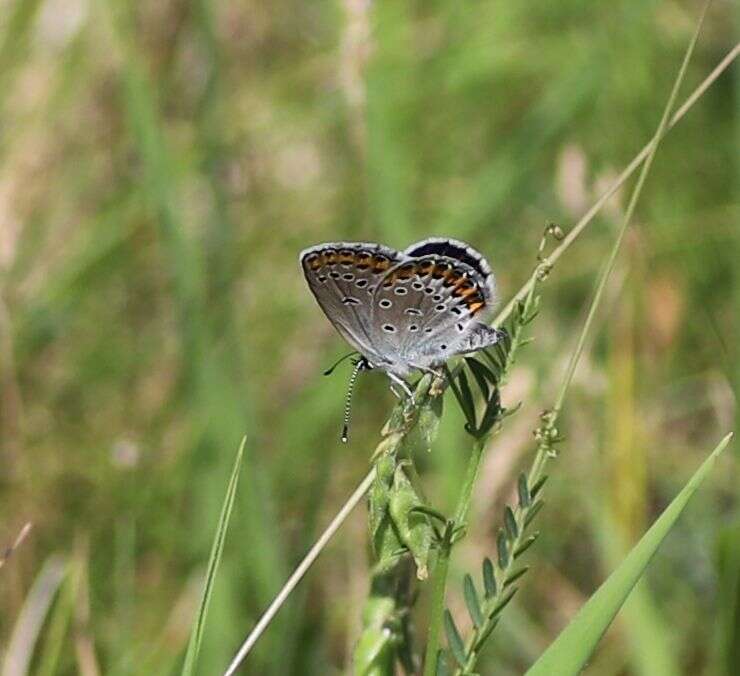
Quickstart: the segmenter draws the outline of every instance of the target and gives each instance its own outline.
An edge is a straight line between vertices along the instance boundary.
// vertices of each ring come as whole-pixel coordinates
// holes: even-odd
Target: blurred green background
[[[433,234],[466,239],[489,257],[505,301],[531,273],[543,226],[553,220],[568,230],[653,134],[701,7],[696,1],[395,1],[277,2],[4,0],[0,5],[0,544],[7,547],[27,521],[34,529],[0,570],[0,658],[10,676],[9,652],[38,674],[173,674],[179,669],[228,475],[242,434],[248,438],[239,492],[206,633],[199,674],[219,674],[297,561],[366,471],[381,425],[394,400],[382,375],[368,374],[357,388],[351,443],[338,441],[347,369],[328,379],[320,372],[346,350],[308,293],[296,260],[299,249],[324,240],[376,240],[398,248]],[[566,409],[564,453],[554,465],[531,573],[481,664],[481,673],[520,674],[543,649],[737,419],[740,222],[738,167],[740,77],[735,66],[717,81],[661,146]],[[733,448],[694,500],[593,660],[590,675],[736,674],[740,660],[740,477]],[[543,310],[504,395],[505,404],[525,403],[491,445],[476,494],[470,536],[456,555],[448,602],[464,626],[459,580],[493,550],[500,510],[530,454],[538,413],[551,403],[590,291],[625,205],[620,192],[560,262],[544,287]],[[336,674],[346,671],[367,586],[369,560],[363,510],[356,511],[246,662],[248,674]],[[449,399],[438,444],[421,462],[428,492],[442,511],[451,509],[470,445],[453,400]],[[681,102],[737,41],[738,5],[717,1],[711,9],[680,98]],[[429,590],[421,590],[416,627],[423,631]]]

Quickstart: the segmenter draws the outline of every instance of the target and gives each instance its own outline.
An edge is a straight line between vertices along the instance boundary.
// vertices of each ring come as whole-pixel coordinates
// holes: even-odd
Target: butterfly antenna
[[[328,376],[332,374],[339,364],[340,364],[345,360],[353,355],[357,354],[356,350],[346,354],[340,358],[329,368],[323,373],[324,376]]]
[[[351,406],[354,389],[360,371],[365,370],[368,366],[367,360],[363,357],[355,361],[353,370],[349,380],[345,403],[341,439],[343,443],[348,443],[348,438],[349,427],[351,416]]]

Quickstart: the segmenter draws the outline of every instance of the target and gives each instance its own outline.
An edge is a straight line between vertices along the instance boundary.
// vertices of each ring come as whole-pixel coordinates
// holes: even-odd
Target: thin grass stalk
[[[197,660],[201,645],[210,603],[217,574],[222,556],[229,523],[234,504],[246,439],[244,436],[238,450],[227,488],[218,522],[206,572],[205,582],[197,615],[192,628],[182,671],[182,676],[191,676],[195,671]]]
[[[656,132],[649,146],[650,150],[634,187],[618,234],[599,277],[585,320],[568,364],[553,408],[543,414],[544,425],[537,430],[538,445],[536,455],[526,481],[528,491],[538,485],[548,460],[556,455],[555,445],[560,439],[556,425],[595,316],[600,304],[606,284],[612,272],[626,232],[631,222],[635,208],[651,166],[660,141],[664,134],[672,108],[700,33],[711,0],[707,0],[704,5],[667,102]],[[494,568],[497,592],[487,602],[485,608],[486,621],[474,629],[466,644],[466,661],[455,673],[459,675],[470,674],[474,668],[483,644],[491,623],[498,622],[503,609],[518,588],[511,586],[517,554],[525,544],[525,536],[533,518],[531,513],[541,505],[541,492],[511,511],[515,535],[508,540],[506,545],[507,555],[503,557],[499,548],[499,565]]]
[[[232,675],[246,657],[292,591],[352,510],[359,502],[372,484],[375,470],[371,470],[340,510],[331,524],[331,529],[327,528],[298,566],[268,609],[260,621],[260,625],[255,627],[244,642],[224,676]],[[644,161],[650,152],[653,143],[651,140],[635,157],[612,184],[568,233],[561,243],[543,262],[551,267],[570,247],[614,193],[619,189]],[[731,65],[740,53],[740,44],[734,46],[684,102],[672,117],[665,130],[670,131],[688,112],[727,68]],[[536,270],[494,319],[493,324],[499,327],[508,319],[519,301],[525,298],[531,291],[539,276]]]
[[[543,261],[552,267],[590,223],[604,205],[622,186],[645,160],[651,152],[655,139],[651,139],[627,166],[610,186],[567,234],[562,243]],[[716,80],[730,65],[740,53],[740,43],[737,43],[684,102],[672,117],[664,130],[664,135],[669,131],[681,120],[697,101]],[[508,318],[517,302],[526,296],[535,281],[536,273],[533,273],[527,281],[504,307],[493,321],[493,326],[500,326]]]
[[[225,672],[225,676],[230,676],[234,674],[286,600],[338,529],[368,491],[375,478],[375,468],[373,467],[355,490],[294,571],[268,608],[245,640]]]

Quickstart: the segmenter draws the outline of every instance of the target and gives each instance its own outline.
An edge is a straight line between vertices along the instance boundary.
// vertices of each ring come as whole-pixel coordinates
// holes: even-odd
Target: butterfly
[[[351,346],[362,355],[365,367],[381,369],[410,396],[410,390],[405,378],[415,371],[433,372],[451,357],[477,351],[495,344],[502,334],[485,322],[491,318],[496,290],[494,277],[485,257],[462,241],[445,238],[428,238],[399,251],[379,244],[344,242],[318,244],[302,251],[299,258],[308,286],[328,319]]]

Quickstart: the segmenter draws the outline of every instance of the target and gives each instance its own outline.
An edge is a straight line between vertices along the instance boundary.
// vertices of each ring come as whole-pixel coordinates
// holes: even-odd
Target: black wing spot
[[[430,287],[426,287],[424,290],[424,291],[426,294],[430,294],[434,293],[434,288]]]
[[[334,279],[338,279],[340,276],[340,274],[334,271],[331,271],[329,274],[330,277]]]
[[[327,276],[322,274],[318,276],[318,280],[321,282],[325,282],[327,280]]]
[[[457,323],[456,326],[457,330],[462,333],[465,329],[464,325],[461,323]]]
[[[419,327],[415,324],[411,324],[408,328],[409,331],[411,332],[415,332],[417,331]]]
[[[445,344],[440,344],[440,348],[443,352],[444,351],[447,349],[447,345]]]
[[[342,299],[342,303],[346,305],[359,305],[360,303],[361,302],[357,299],[353,297],[345,297]]]
[[[460,316],[458,315],[462,314],[462,311],[459,307],[455,306],[454,306],[449,309],[454,313],[454,314]]]
[[[445,304],[439,304],[435,306],[435,311],[438,312],[443,312],[446,308]]]
[[[432,300],[436,302],[437,302],[441,301],[443,297],[439,294],[436,294],[432,296]]]
[[[424,285],[420,282],[417,281],[412,283],[412,287],[413,289],[418,291],[423,289],[424,287]]]
[[[350,282],[354,280],[354,274],[350,273],[346,273],[342,275],[342,277],[345,281],[349,281]]]
[[[404,295],[408,293],[408,290],[404,287],[398,287],[394,289],[394,293],[397,295]]]
[[[422,316],[423,312],[417,308],[407,308],[403,311],[408,315],[411,316]]]
[[[392,306],[392,302],[388,299],[383,299],[379,301],[379,306],[384,309],[388,309]]]
[[[390,333],[394,333],[396,330],[395,326],[394,326],[390,324],[386,324],[382,327],[385,332]]]
[[[433,332],[433,328],[429,327],[428,327],[424,329],[425,334],[426,333],[429,334]]]
[[[355,285],[359,288],[363,288],[368,285],[368,281],[365,279],[358,279],[355,283]]]

